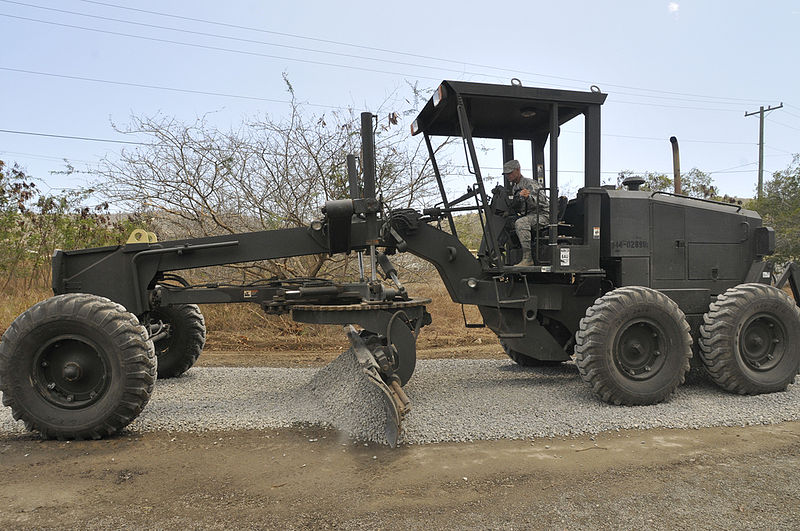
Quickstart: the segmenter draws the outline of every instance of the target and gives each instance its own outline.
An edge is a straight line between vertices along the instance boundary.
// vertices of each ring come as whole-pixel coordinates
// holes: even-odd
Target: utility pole
[[[759,133],[759,160],[758,179],[757,198],[761,200],[763,191],[763,168],[764,136],[764,113],[770,111],[779,109],[783,107],[783,103],[776,107],[769,107],[765,109],[764,106],[760,106],[759,111],[750,112],[750,113],[745,112],[744,116],[746,117],[758,114],[760,118]]]

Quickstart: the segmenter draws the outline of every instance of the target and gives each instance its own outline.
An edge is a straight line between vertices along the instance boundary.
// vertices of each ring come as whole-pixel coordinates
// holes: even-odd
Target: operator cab
[[[483,269],[503,272],[519,261],[521,250],[513,229],[516,216],[508,181],[487,193],[474,139],[501,140],[503,161],[515,159],[514,144],[529,142],[534,179],[538,179],[549,199],[549,226],[535,231],[531,238],[535,271],[573,273],[597,271],[600,249],[600,204],[602,192],[600,177],[600,108],[607,96],[594,87],[588,92],[523,87],[517,79],[509,86],[456,81],[443,81],[412,124],[412,135],[423,133],[441,195],[440,207],[424,211],[436,219],[446,219],[453,234],[457,236],[453,213],[477,210],[484,233],[479,256]],[[579,116],[584,116],[584,185],[572,202],[560,197],[558,185],[558,136],[562,125]],[[462,137],[469,171],[476,178],[467,193],[452,201],[448,199],[430,139],[434,137]],[[550,148],[548,155],[549,169],[545,165],[545,146]],[[464,202],[474,197],[476,205],[462,206]]]

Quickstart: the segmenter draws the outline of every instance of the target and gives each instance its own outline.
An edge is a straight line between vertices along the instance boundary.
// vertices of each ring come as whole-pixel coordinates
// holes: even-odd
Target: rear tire
[[[580,323],[576,338],[575,360],[583,380],[591,387],[594,394],[603,401],[617,405],[643,405],[659,403],[667,399],[684,380],[692,353],[690,329],[683,313],[674,301],[662,293],[646,287],[632,286],[617,289],[596,300]]]
[[[781,290],[765,284],[749,283],[731,288],[717,298],[704,316],[700,331],[701,356],[711,378],[723,389],[740,394],[759,394],[785,390],[794,380],[800,365],[800,310],[789,296]]]
[[[155,342],[155,348],[158,359],[158,378],[170,378],[179,376],[192,367],[202,352],[206,337],[206,330],[203,316],[200,311],[198,306],[193,304],[158,307],[151,311],[149,315],[151,322],[161,321],[170,325],[170,335]]]
[[[152,343],[137,318],[120,305],[102,297],[84,294],[63,294],[36,304],[18,317],[6,331],[0,343],[0,390],[3,394],[3,404],[11,408],[13,417],[24,422],[27,429],[37,431],[45,438],[72,439],[97,439],[117,432],[137,417],[150,399],[156,377],[156,358]]]

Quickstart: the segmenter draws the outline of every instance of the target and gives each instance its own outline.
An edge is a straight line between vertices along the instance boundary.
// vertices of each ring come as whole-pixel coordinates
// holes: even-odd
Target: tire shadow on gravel
[[[516,372],[528,374],[535,374],[559,376],[571,375],[578,376],[579,372],[577,366],[572,362],[565,362],[559,365],[536,367],[526,367],[518,365],[515,363],[511,362],[500,366],[496,369],[505,372]]]

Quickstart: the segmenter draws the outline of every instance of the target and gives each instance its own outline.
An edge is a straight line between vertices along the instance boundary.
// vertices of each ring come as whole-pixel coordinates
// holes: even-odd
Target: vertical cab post
[[[551,104],[550,129],[550,180],[549,184],[550,190],[549,237],[548,244],[552,253],[551,258],[551,263],[557,263],[557,258],[555,254],[557,251],[557,228],[558,206],[558,146],[559,124],[559,107],[557,103]]]
[[[462,138],[466,142],[467,146],[469,159],[472,163],[482,206],[483,213],[487,221],[491,216],[491,212],[490,203],[487,197],[472,136],[471,127],[467,114],[466,107],[462,98],[459,94],[457,97],[457,116]],[[487,236],[487,250],[491,261],[495,263],[499,261],[500,254],[497,247],[497,241],[493,233],[492,224],[486,223],[485,228]]]

